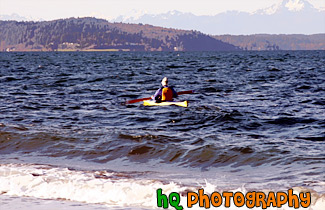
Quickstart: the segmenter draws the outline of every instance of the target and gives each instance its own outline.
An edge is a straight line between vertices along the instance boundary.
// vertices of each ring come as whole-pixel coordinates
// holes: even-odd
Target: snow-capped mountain
[[[290,11],[296,11],[296,12],[298,11],[313,9],[315,8],[307,1],[301,0],[286,0],[282,2],[281,6],[282,8],[286,8]]]
[[[0,20],[9,20],[24,21],[29,21],[30,19],[19,15],[14,13],[10,15],[0,15]]]
[[[230,11],[211,16],[199,16],[189,13],[184,13],[177,11],[172,11],[167,13],[155,15],[151,14],[143,14],[142,16],[130,17],[121,16],[113,20],[116,22],[149,24],[158,26],[191,30],[197,30],[205,33],[214,35],[221,34],[255,34],[259,33],[278,34],[308,34],[325,33],[325,11],[316,9],[315,7],[306,0],[284,0],[280,3],[264,9],[258,10],[252,13],[234,11]]]
[[[21,16],[15,13],[14,13],[10,15],[0,15],[0,20],[7,21],[13,20],[16,21],[44,21],[44,19],[38,19],[28,16],[30,17]]]
[[[284,0],[278,4],[275,4],[270,7],[263,9],[258,10],[252,13],[255,14],[266,14],[271,15],[276,13],[289,11],[292,12],[307,11],[320,12],[314,6],[307,1],[305,0]]]

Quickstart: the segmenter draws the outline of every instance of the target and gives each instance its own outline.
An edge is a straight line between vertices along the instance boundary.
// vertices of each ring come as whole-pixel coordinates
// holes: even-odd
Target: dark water
[[[0,82],[1,86],[0,105],[0,163],[46,164],[78,170],[132,171],[134,178],[148,177],[164,179],[179,180],[189,184],[206,179],[211,183],[221,187],[238,186],[246,184],[252,188],[285,188],[295,186],[305,186],[324,193],[325,137],[325,51],[302,51],[290,52],[282,52],[196,53],[12,53],[0,53]],[[189,100],[189,107],[145,107],[140,103],[126,105],[124,101],[151,96],[159,86],[161,80],[166,75],[176,91],[195,90],[196,94],[179,96],[179,100]]]

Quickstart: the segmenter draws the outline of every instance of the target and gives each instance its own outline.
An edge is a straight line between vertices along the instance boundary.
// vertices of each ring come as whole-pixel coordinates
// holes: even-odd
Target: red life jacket
[[[171,88],[167,87],[166,87],[162,89],[162,101],[172,101],[173,99],[173,92]]]

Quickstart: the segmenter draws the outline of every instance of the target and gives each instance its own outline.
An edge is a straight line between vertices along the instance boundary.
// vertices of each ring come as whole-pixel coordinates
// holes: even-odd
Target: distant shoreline
[[[65,52],[86,51],[101,52],[132,51],[149,52],[164,51],[168,52],[197,51],[267,51],[290,50],[325,50],[325,33],[321,34],[306,35],[300,34],[266,34],[244,35],[210,35],[204,34],[198,31],[166,28],[156,26],[139,24],[111,23],[103,19],[89,18],[70,18],[51,21],[33,22],[0,21],[0,51],[19,51],[23,52],[28,51],[60,51]]]

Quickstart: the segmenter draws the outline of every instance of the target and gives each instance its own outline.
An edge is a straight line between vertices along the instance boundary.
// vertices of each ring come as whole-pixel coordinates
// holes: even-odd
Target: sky
[[[111,19],[115,18],[121,15],[126,16],[133,16],[146,13],[151,14],[157,14],[175,10],[182,12],[189,12],[198,15],[214,15],[222,12],[234,10],[238,11],[253,12],[259,9],[263,9],[282,2],[282,0],[199,0],[0,0],[0,15],[8,15],[15,14],[35,20],[50,20],[62,18],[77,17],[84,17],[88,16],[100,18]],[[307,0],[318,9],[325,9],[325,0]]]

